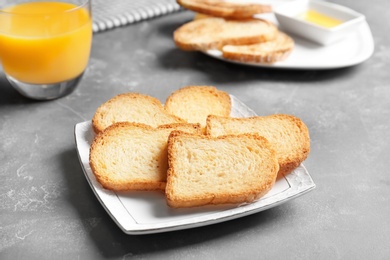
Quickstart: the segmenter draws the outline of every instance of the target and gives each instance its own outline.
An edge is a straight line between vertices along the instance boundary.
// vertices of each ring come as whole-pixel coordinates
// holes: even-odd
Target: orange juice
[[[0,14],[0,60],[6,74],[22,82],[34,84],[49,84],[56,83],[72,79],[82,74],[86,67],[89,59],[92,37],[92,21],[89,10],[69,3],[59,2],[28,2],[1,9]]]

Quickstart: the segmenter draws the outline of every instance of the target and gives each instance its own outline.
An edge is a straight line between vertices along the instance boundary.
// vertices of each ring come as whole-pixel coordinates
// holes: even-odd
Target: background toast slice
[[[294,41],[291,37],[284,33],[278,30],[277,36],[272,40],[265,42],[255,44],[247,45],[233,46],[235,45],[227,45],[223,46],[222,51],[223,57],[230,60],[234,60],[242,62],[265,63],[273,63],[279,61],[285,60],[287,58],[294,48]]]
[[[213,136],[218,136],[230,134],[256,133],[264,137],[268,140],[275,151],[277,156],[280,168],[279,172],[282,174],[286,174],[290,172],[300,165],[307,157],[310,151],[310,140],[308,128],[299,118],[290,115],[280,114],[276,114],[274,115],[253,117],[249,118],[233,118],[225,117],[209,116],[207,120],[206,134]]]
[[[209,136],[188,134],[176,131],[172,131],[168,141],[168,159],[169,165],[166,190],[167,203],[171,207],[177,208],[184,207],[193,207],[211,204],[231,204],[252,202],[267,193],[274,185],[279,167],[275,153],[266,139],[257,135],[233,135],[214,138]]]
[[[157,128],[142,124],[125,122],[119,122],[110,126],[96,136],[91,145],[89,158],[91,169],[98,181],[104,188],[116,191],[139,190],[164,190],[166,185],[167,163],[167,143],[169,135],[172,130],[178,130],[198,134],[202,133],[199,125],[189,124],[178,124],[164,125]]]
[[[161,125],[175,123],[184,123],[185,121],[177,117],[166,112],[163,106],[159,100],[150,96],[137,93],[124,93],[113,97],[101,105],[96,111],[92,120],[92,125],[95,133],[99,133],[107,127],[117,122],[132,122],[145,124],[154,127]]]
[[[222,18],[211,17],[207,18],[199,19],[188,22],[174,31],[174,40],[176,44],[180,49],[190,51],[206,51],[212,49],[220,49],[225,45],[246,45],[268,41],[274,39],[278,30],[277,27],[270,22],[259,19],[235,20],[226,20]]]
[[[192,11],[212,16],[219,17],[239,19],[244,19],[253,17],[253,15],[261,13],[271,12],[273,8],[269,5],[264,4],[248,3],[236,3],[227,1],[219,0],[177,0],[177,3],[183,7]]]
[[[165,111],[182,119],[189,123],[198,123],[203,127],[207,126],[206,125],[207,116],[211,114],[221,116],[229,116],[231,111],[231,102],[229,94],[212,86],[187,86],[172,92],[165,102]]]

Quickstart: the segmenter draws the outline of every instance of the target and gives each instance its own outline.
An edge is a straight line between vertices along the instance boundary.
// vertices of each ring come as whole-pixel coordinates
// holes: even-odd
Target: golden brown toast
[[[102,131],[107,127],[117,122],[132,122],[145,124],[154,127],[161,125],[175,123],[184,123],[184,121],[166,112],[163,106],[159,100],[150,96],[137,93],[123,93],[115,96],[104,103],[96,110],[92,120],[92,125],[96,134]]]
[[[260,43],[248,45],[239,45],[241,46],[227,45],[223,46],[222,51],[223,57],[227,59],[241,62],[264,63],[273,63],[284,60],[287,58],[294,48],[294,41],[291,37],[284,33],[279,30],[275,39]]]
[[[310,140],[308,128],[300,119],[294,116],[282,114],[275,114],[275,115],[251,117],[252,118],[233,118],[225,117],[209,116],[207,120],[206,134],[213,136],[248,133],[256,133],[264,137],[268,140],[275,151],[278,159],[281,174],[286,174],[290,172],[300,165],[307,157],[310,151]]]
[[[199,123],[202,127],[206,127],[206,122],[207,116],[211,114],[221,116],[229,116],[231,111],[231,101],[228,93],[217,89],[216,87],[210,86],[187,86],[172,92],[170,96],[167,99],[164,106],[167,112],[180,118],[190,123]]]
[[[253,17],[255,14],[272,12],[272,6],[264,4],[231,2],[227,1],[219,0],[177,0],[178,4],[187,9],[200,13],[216,17],[230,18],[237,19],[245,19]]]
[[[159,126],[157,129],[147,125],[137,123],[119,122],[110,126],[96,136],[90,148],[90,156],[89,160],[92,171],[98,181],[104,188],[116,191],[141,190],[164,190],[166,185],[167,163],[167,143],[169,135],[173,129],[196,134],[201,134],[201,129],[199,125],[191,124],[174,124]]]
[[[226,45],[246,45],[269,41],[275,38],[278,30],[276,26],[267,21],[258,19],[236,20],[226,20],[222,18],[211,17],[207,18],[194,20],[183,25],[174,31],[174,40],[177,46],[183,50],[190,51],[206,51],[212,49],[220,49]]]
[[[279,167],[275,153],[266,139],[257,135],[248,134],[213,137],[202,135],[187,134],[182,132],[172,131],[168,141],[168,161],[169,165],[166,190],[167,204],[173,208],[202,206],[212,204],[226,204],[251,203],[267,193],[274,185]]]

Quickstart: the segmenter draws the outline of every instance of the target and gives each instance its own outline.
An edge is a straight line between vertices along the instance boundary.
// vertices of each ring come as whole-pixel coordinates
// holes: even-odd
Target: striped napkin
[[[182,8],[176,3],[176,0],[101,0],[92,0],[93,26],[93,30],[95,33],[121,26],[160,16],[178,11]]]

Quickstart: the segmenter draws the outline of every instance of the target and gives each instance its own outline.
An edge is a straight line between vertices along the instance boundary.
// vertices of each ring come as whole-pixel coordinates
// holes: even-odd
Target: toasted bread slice
[[[278,31],[276,38],[272,40],[266,42],[248,45],[235,46],[233,45],[227,45],[222,48],[223,57],[227,59],[243,62],[262,63],[273,63],[284,60],[287,58],[292,51],[294,47],[294,41],[291,37],[284,33],[280,31]]]
[[[154,127],[161,125],[175,123],[184,123],[185,121],[166,112],[163,106],[159,100],[150,96],[137,93],[123,93],[125,94],[120,94],[110,99],[99,107],[94,114],[92,121],[92,125],[96,134],[102,131],[107,127],[117,122],[133,122],[145,124]]]
[[[164,106],[166,111],[190,123],[199,123],[202,127],[206,127],[206,122],[207,116],[211,114],[221,116],[229,116],[231,111],[231,102],[229,94],[212,86],[187,86],[173,92],[171,94],[167,99]]]
[[[194,20],[183,25],[174,31],[174,40],[177,46],[183,50],[192,51],[206,51],[212,49],[220,49],[225,45],[245,45],[263,42],[271,40],[275,38],[278,30],[277,27],[270,22],[258,19],[238,20],[227,20],[220,18],[211,17],[202,19]]]
[[[213,136],[217,136],[231,134],[256,133],[266,138],[270,143],[276,152],[280,168],[280,174],[286,174],[290,172],[300,165],[307,157],[310,151],[310,140],[308,128],[299,118],[290,115],[280,114],[276,114],[274,115],[253,117],[249,118],[231,118],[225,117],[209,116],[207,120],[206,134]]]
[[[245,19],[253,17],[255,14],[272,12],[272,6],[264,4],[246,3],[236,3],[227,1],[219,0],[177,0],[178,4],[187,9],[204,14],[213,16],[218,17],[238,19]]]
[[[144,124],[124,122],[119,122],[110,126],[96,136],[90,148],[90,155],[89,160],[92,171],[98,181],[104,188],[116,191],[141,190],[164,190],[166,185],[167,163],[167,145],[168,137],[172,130],[177,130],[200,134],[200,126],[189,124],[177,124],[165,125],[155,128]]]
[[[168,144],[168,161],[169,165],[166,190],[167,204],[173,208],[201,206],[211,204],[226,204],[251,203],[267,193],[274,185],[279,167],[275,153],[266,139],[257,135],[246,134],[226,136],[214,138],[209,136],[189,134],[173,131],[169,137]]]

